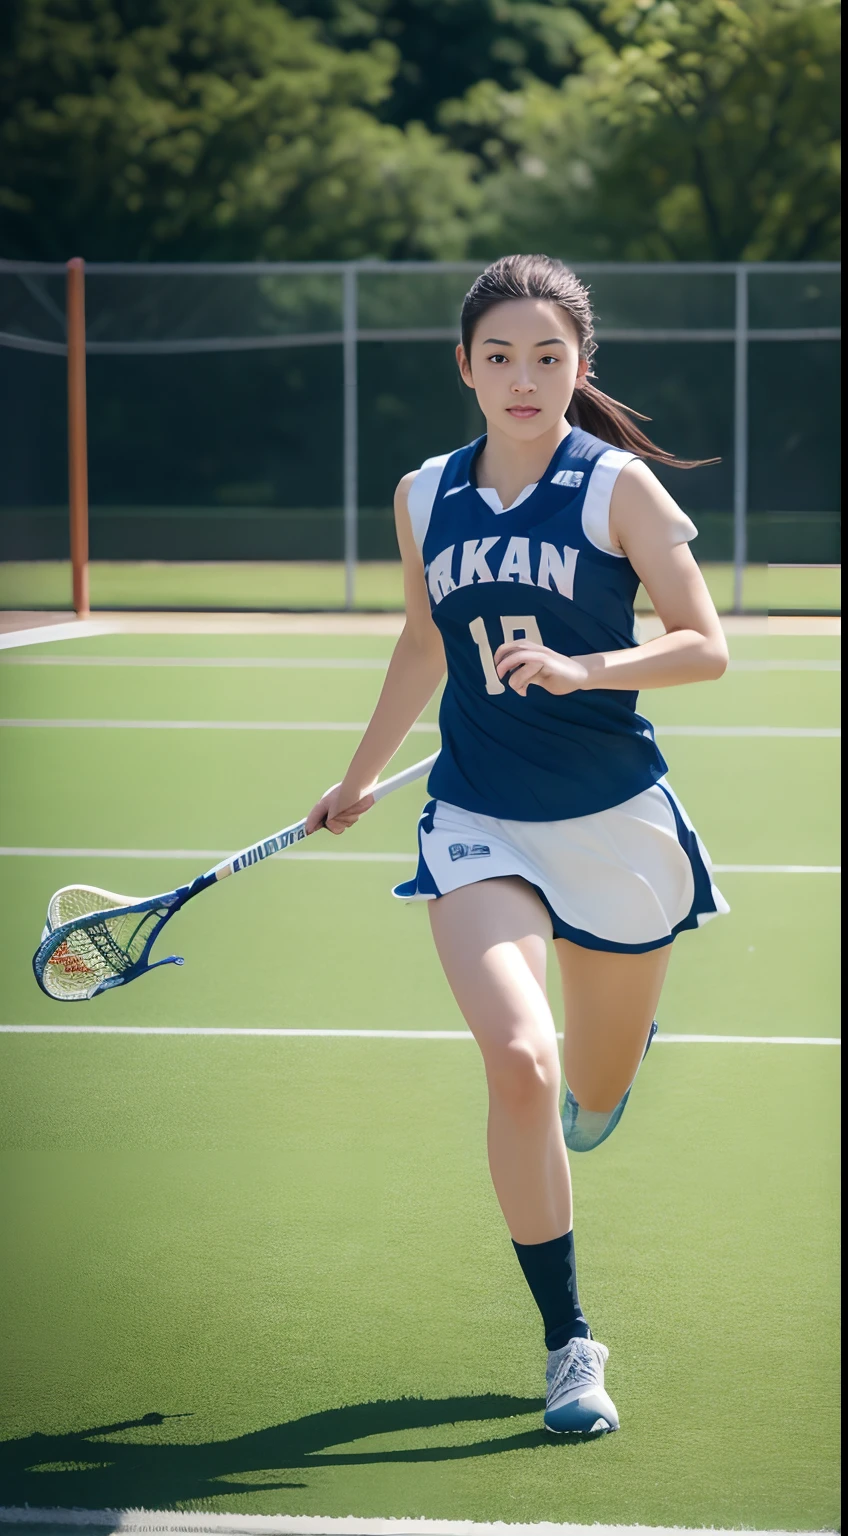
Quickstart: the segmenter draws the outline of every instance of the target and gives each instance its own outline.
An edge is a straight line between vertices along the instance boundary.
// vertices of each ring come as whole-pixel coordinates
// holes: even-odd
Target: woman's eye
[[[558,362],[559,360],[556,356],[552,355],[541,357],[540,361],[544,364],[550,364]]]
[[[496,363],[506,362],[507,360],[505,354],[494,354],[490,356],[489,361]]]

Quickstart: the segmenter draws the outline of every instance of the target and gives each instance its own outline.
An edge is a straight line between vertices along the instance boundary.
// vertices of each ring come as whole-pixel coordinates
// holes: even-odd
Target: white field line
[[[112,632],[99,620],[82,621],[73,619],[67,622],[41,625],[27,629],[7,631],[0,634],[0,650],[14,649],[19,647],[68,640],[84,639]]]
[[[183,636],[197,634],[230,637],[238,635],[376,635],[397,638],[403,627],[404,613],[291,612],[217,613],[190,611],[168,613],[139,611],[102,613],[82,622],[70,616],[65,621],[0,632],[0,650],[115,634]],[[812,637],[841,635],[841,617],[801,616],[776,618],[763,615],[723,615],[720,620],[726,635]],[[653,613],[637,614],[637,632],[640,642],[664,633],[662,625]]]
[[[323,657],[241,657],[127,656],[73,655],[9,657],[0,660],[0,666],[23,667],[96,667],[254,669],[386,670],[389,658]],[[787,658],[783,659],[752,659],[730,660],[729,671],[761,673],[784,672],[841,672],[841,660]]]
[[[739,873],[744,874],[822,874],[841,875],[841,865],[824,866],[820,865],[768,865],[746,864],[714,864],[712,868],[714,873],[727,874]]]
[[[472,1042],[474,1038],[469,1031],[438,1031],[253,1027],[177,1026],[150,1026],[31,1024],[0,1025],[0,1034],[32,1035],[37,1034],[84,1034],[113,1035],[227,1037],[309,1038],[453,1042],[458,1041]],[[839,1046],[842,1041],[837,1037],[817,1037],[681,1034],[660,1032],[655,1037],[653,1044],[675,1044]]]
[[[43,847],[30,846],[0,846],[0,857],[93,858],[137,860],[179,860],[198,864],[225,859],[232,850],[144,849]],[[379,863],[413,865],[416,859],[415,852],[315,851],[286,851],[285,856],[289,862]],[[841,875],[841,865],[735,864],[713,864],[712,869],[715,874],[794,874]],[[276,863],[283,855],[277,855],[266,861]]]
[[[730,661],[728,670],[742,672],[830,672],[841,673],[841,659],[799,659],[781,658],[779,659],[742,659]]]
[[[0,719],[0,727],[12,728],[180,730],[212,731],[331,732],[364,732],[367,722],[290,721],[178,720],[87,718],[44,718],[8,717]],[[765,738],[836,739],[842,737],[840,728],[823,728],[758,726],[659,725],[654,726],[657,734],[663,736],[720,738]],[[438,734],[439,729],[437,723],[419,722],[410,727],[412,733]]]
[[[1,667],[103,667],[158,668],[273,669],[379,670],[385,672],[389,658],[292,657],[167,657],[61,655],[57,656],[31,656],[2,658]]]
[[[517,1523],[433,1520],[424,1518],[336,1517],[270,1515],[251,1515],[181,1511],[131,1510],[42,1509],[27,1507],[0,1509],[0,1522],[28,1525],[57,1525],[80,1528],[96,1527],[117,1533],[195,1533],[199,1536],[296,1536],[685,1536],[687,1528],[596,1524],[589,1526],[543,1522],[531,1524]],[[697,1536],[790,1536],[784,1532],[763,1532],[698,1528]],[[791,1536],[827,1536],[822,1532],[795,1533]]]
[[[217,862],[227,857],[233,850],[217,849],[195,850],[177,849],[161,850],[139,849],[63,848],[0,846],[0,857],[59,857],[143,860],[182,860],[199,864],[209,861]],[[413,850],[405,853],[348,851],[294,852],[284,850],[288,858],[306,862],[386,863],[414,866],[417,856]]]
[[[402,631],[404,620],[403,612],[366,613],[337,611],[248,612],[178,612],[121,612],[103,613],[84,621],[72,618],[55,624],[47,623],[21,630],[0,631],[0,651],[60,641],[112,635],[209,635],[227,638],[245,635],[336,635],[348,637],[362,635],[396,638]],[[818,627],[809,631],[803,621],[796,621],[792,634],[840,634],[840,620],[809,620]],[[747,619],[742,630],[737,629],[740,619],[728,618],[731,633],[768,634],[768,621],[764,618]]]
[[[359,733],[365,730],[367,722],[337,721],[173,720],[86,718],[0,718],[0,727],[11,728],[180,730],[189,731],[355,732]],[[411,732],[429,734],[438,733],[438,724],[420,722],[412,725]]]
[[[318,732],[339,732],[360,733],[365,730],[367,721],[340,721],[171,720],[87,718],[16,718],[0,718],[0,728],[112,729],[203,731]],[[412,733],[437,734],[439,729],[437,723],[417,722],[410,727]]]
[[[837,739],[841,737],[841,728],[784,727],[778,726],[751,726],[665,725],[655,722],[654,727],[656,735],[671,736],[748,738]]]

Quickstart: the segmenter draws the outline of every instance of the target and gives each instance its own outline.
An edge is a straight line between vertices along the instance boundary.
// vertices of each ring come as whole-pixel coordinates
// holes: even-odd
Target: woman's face
[[[478,322],[472,337],[470,361],[461,345],[457,349],[457,359],[463,381],[476,392],[481,410],[490,426],[519,441],[531,441],[561,424],[578,380],[587,373],[587,361],[580,358],[577,328],[563,309],[552,302],[527,298],[506,300],[490,308]]]

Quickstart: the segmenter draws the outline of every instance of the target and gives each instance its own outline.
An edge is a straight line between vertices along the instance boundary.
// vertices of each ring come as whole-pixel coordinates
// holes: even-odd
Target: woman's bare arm
[[[636,647],[573,657],[562,656],[525,639],[500,645],[495,655],[497,674],[522,695],[533,684],[558,694],[601,688],[627,691],[680,685],[719,678],[726,669],[728,656],[726,641],[713,601],[688,545],[694,527],[649,469],[641,461],[633,461],[620,472],[614,487],[610,512],[611,540],[629,560],[644,585],[665,628],[665,635]]]
[[[372,803],[369,792],[437,688],[446,667],[441,637],[432,620],[421,555],[413,536],[407,504],[408,491],[415,477],[412,473],[401,480],[395,495],[395,522],[403,566],[406,621],[391,658],[381,692],[370,721],[341,783],[325,794],[310,813],[307,823],[308,834],[323,824],[335,833],[353,824]]]
[[[667,491],[644,464],[636,460],[623,469],[614,486],[610,514],[610,532],[640,578],[667,633],[636,648],[580,658],[589,673],[585,688],[641,689],[670,686],[719,678],[724,673],[728,659],[727,645],[715,606],[680,525],[688,522]]]

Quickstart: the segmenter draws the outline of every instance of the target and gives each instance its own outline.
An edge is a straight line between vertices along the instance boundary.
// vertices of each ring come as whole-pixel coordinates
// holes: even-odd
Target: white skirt
[[[698,927],[730,908],[713,882],[711,861],[687,815],[664,780],[625,802],[592,815],[549,822],[502,820],[469,812],[442,801],[430,801],[418,822],[419,856],[416,877],[393,888],[395,896],[407,901],[435,899],[461,887],[494,877],[521,876],[536,890],[550,913],[554,935],[591,949],[638,953],[668,945],[681,930]]]

